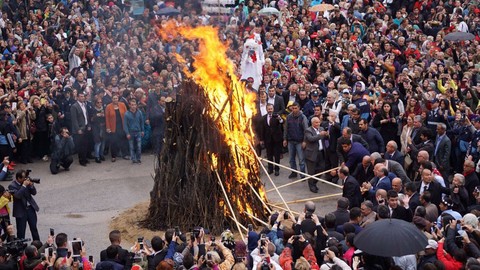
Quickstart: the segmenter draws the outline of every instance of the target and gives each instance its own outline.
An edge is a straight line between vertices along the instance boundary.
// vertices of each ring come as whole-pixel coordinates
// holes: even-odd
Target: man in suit
[[[352,134],[352,130],[348,127],[347,127],[342,130],[341,136],[338,140],[337,143],[337,151],[338,159],[340,164],[345,161],[345,155],[343,151],[342,153],[342,149],[341,144],[338,143],[339,142],[341,138],[349,139],[352,143],[356,142],[361,144],[368,152],[369,147],[368,143],[359,135],[355,134]]]
[[[366,182],[370,181],[374,176],[373,169],[374,166],[371,161],[371,156],[367,155],[363,157],[362,162],[358,164],[355,170],[352,174],[352,175],[358,182],[361,185]]]
[[[274,112],[278,114],[280,114],[284,112],[286,107],[284,101],[282,97],[276,94],[276,87],[272,85],[271,85],[268,90],[267,103],[272,104],[274,109]]]
[[[267,114],[262,117],[260,137],[260,144],[266,148],[267,155],[267,159],[276,163],[280,163],[280,159],[282,146],[283,137],[282,128],[283,120],[279,114],[274,114],[274,106],[271,104],[267,104]],[[268,173],[271,174],[275,170],[275,176],[279,176],[279,166],[275,165],[275,169],[273,164],[269,163],[268,166]]]
[[[314,175],[320,172],[324,171],[325,165],[325,146],[323,141],[327,135],[327,131],[323,130],[320,126],[320,119],[314,116],[311,121],[311,127],[307,128],[304,133],[304,141],[306,145],[304,152],[307,170],[308,174]],[[317,180],[310,178],[308,181],[309,188],[311,192],[318,193]]]
[[[374,166],[374,173],[375,177],[369,182],[363,184],[361,190],[362,194],[368,199],[372,201],[375,201],[376,192],[381,189],[387,191],[392,189],[391,178],[388,177],[389,173],[387,169],[384,164],[379,163]]]
[[[287,105],[290,101],[293,102],[299,102],[300,100],[298,92],[299,86],[296,84],[291,84],[288,89],[288,91],[284,91],[282,94],[282,97],[284,102],[284,106],[287,107]]]
[[[154,251],[155,252],[147,257],[148,263],[148,270],[155,270],[159,263],[164,260],[166,255],[167,255],[167,249],[164,248],[165,244],[165,242],[158,236],[154,236],[151,240],[152,247]]]
[[[367,142],[369,147],[368,149],[371,153],[376,152],[383,153],[385,150],[385,146],[384,141],[381,135],[377,129],[369,127],[368,122],[366,119],[361,119],[359,122],[359,128],[360,130],[359,135]]]
[[[37,212],[39,211],[39,207],[33,197],[37,192],[34,184],[29,177],[26,176],[26,171],[21,170],[16,173],[16,180],[12,181],[8,188],[13,195],[13,215],[16,219],[17,234],[17,238],[24,240],[27,223],[28,222],[33,240],[40,240],[40,239],[37,227]]]
[[[469,160],[465,160],[463,168],[463,174],[465,177],[465,182],[464,186],[467,190],[469,198],[468,203],[468,205],[472,205],[476,204],[476,199],[473,193],[476,187],[480,185],[480,182],[478,177],[475,171],[475,164],[473,161]]]
[[[128,250],[124,249],[120,246],[121,242],[121,232],[118,230],[114,230],[109,233],[109,239],[112,247],[113,246],[117,246],[118,248],[118,255],[114,262],[116,262],[124,266],[125,268],[126,269],[130,269],[131,265],[131,258],[130,254]],[[100,251],[100,261],[106,261],[107,259],[107,249]]]
[[[410,182],[405,185],[405,192],[407,196],[408,200],[409,209],[414,213],[416,208],[421,205],[420,200],[420,195],[417,191],[417,188],[414,182]]]
[[[411,222],[412,220],[412,214],[410,210],[400,205],[399,206],[398,198],[398,194],[397,192],[393,190],[389,190],[387,193],[388,205],[390,212],[390,214],[391,218],[400,219],[401,219],[407,222]]]
[[[422,182],[421,183],[417,190],[420,194],[421,196],[425,191],[429,191],[431,194],[431,201],[433,204],[438,206],[441,201],[442,197],[442,193],[446,190],[440,184],[434,181],[434,175],[432,171],[430,169],[424,168],[421,174],[422,178]]]
[[[263,127],[263,116],[267,115],[267,93],[264,91],[260,91],[258,95],[258,100],[256,104],[257,113],[256,114],[252,119],[252,125],[255,135],[261,138],[262,129]],[[255,146],[256,151],[258,156],[261,156],[262,151],[262,147],[260,143],[260,139],[256,145]]]
[[[338,161],[337,145],[338,139],[341,135],[341,131],[340,126],[338,122],[336,122],[337,114],[335,110],[329,110],[328,115],[326,120],[322,122],[321,127],[328,132],[328,136],[325,140],[325,150],[326,154],[325,165],[325,169],[328,170],[338,166],[339,162]],[[327,179],[334,177],[336,174],[336,172],[331,172],[327,177]]]
[[[416,158],[419,151],[427,151],[430,157],[432,157],[435,149],[434,144],[432,140],[433,136],[431,130],[426,128],[421,131],[420,135],[421,141],[419,144],[413,144],[413,143],[412,139],[408,138],[407,139],[407,151],[409,148],[410,156],[413,158],[415,163]]]
[[[450,173],[450,164],[451,146],[451,142],[449,138],[446,134],[446,125],[443,123],[438,123],[437,126],[437,137],[435,143],[434,157],[434,161],[443,178],[447,180]]]
[[[360,207],[360,204],[362,200],[362,195],[360,190],[360,186],[358,182],[353,176],[349,175],[349,171],[347,166],[342,166],[338,171],[339,179],[343,185],[342,193],[342,197],[348,198],[349,202],[350,208],[356,207]]]
[[[398,146],[396,142],[392,140],[387,143],[385,152],[384,157],[387,160],[392,160],[398,162],[403,168],[404,162],[404,155],[399,151],[398,150]]]
[[[397,162],[393,160],[386,160],[381,158],[377,158],[373,160],[375,164],[380,163],[384,164],[389,172],[393,173],[397,178],[398,176],[401,180],[402,178],[402,183],[405,184],[411,181],[409,177],[407,175],[402,165]],[[375,153],[370,156],[374,156]]]
[[[79,162],[81,166],[86,166],[88,162],[87,156],[88,152],[88,147],[85,146],[88,144],[87,136],[86,134],[88,130],[90,130],[88,118],[89,113],[87,107],[85,100],[85,96],[83,92],[78,92],[77,97],[77,102],[71,106],[70,110],[72,121],[71,119],[72,127],[72,133],[74,138],[74,142],[78,154]]]
[[[410,137],[414,145],[420,144],[422,141],[420,137],[421,132],[427,128],[423,126],[423,121],[421,116],[420,115],[416,115],[414,118],[413,126],[414,128],[412,132]]]

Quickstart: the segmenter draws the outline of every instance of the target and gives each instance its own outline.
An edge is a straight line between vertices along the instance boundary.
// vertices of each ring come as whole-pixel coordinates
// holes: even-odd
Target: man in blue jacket
[[[141,164],[141,140],[144,135],[144,122],[145,122],[143,114],[141,111],[137,110],[137,103],[136,99],[131,99],[129,102],[129,106],[130,110],[125,113],[124,120],[124,131],[129,142],[129,146],[131,159],[133,164]]]
[[[368,149],[370,153],[376,152],[380,153],[384,153],[385,151],[385,146],[384,141],[381,135],[377,129],[369,127],[368,122],[366,119],[361,119],[359,122],[359,126],[360,132],[358,133],[368,144]]]

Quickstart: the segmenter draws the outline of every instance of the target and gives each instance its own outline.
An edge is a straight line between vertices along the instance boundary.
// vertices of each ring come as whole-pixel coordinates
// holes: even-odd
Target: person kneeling
[[[50,168],[52,174],[57,174],[62,166],[67,172],[70,166],[73,162],[73,155],[75,152],[75,146],[72,138],[69,133],[68,129],[65,127],[62,128],[60,134],[55,135],[55,141],[52,153]]]

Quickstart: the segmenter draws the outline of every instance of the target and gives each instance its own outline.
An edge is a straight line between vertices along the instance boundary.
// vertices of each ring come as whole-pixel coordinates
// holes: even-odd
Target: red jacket
[[[290,245],[287,245],[282,252],[279,259],[279,263],[283,270],[293,270],[292,265],[293,261],[292,254],[291,256],[292,252]],[[304,249],[302,254],[305,259],[310,263],[311,269],[319,270],[320,268],[317,263],[315,255],[313,249],[309,243]]]
[[[445,266],[445,269],[448,270],[460,270],[462,267],[462,263],[457,261],[449,254],[448,253],[444,254],[444,247],[443,249],[444,243],[439,242],[438,245],[437,252],[437,256],[438,260],[442,262]]]

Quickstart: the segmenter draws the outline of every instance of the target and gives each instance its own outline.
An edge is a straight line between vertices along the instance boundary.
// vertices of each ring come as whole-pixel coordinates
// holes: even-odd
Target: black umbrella
[[[428,243],[426,236],[414,225],[405,221],[397,219],[387,219],[377,221],[369,225],[354,237],[354,245],[361,250],[366,253],[373,255],[385,257],[401,256],[413,254],[425,249]]]
[[[464,32],[451,32],[444,37],[444,40],[451,41],[459,41],[472,40],[476,37],[473,34]]]
[[[179,13],[181,12],[177,9],[169,7],[166,7],[159,10],[158,9],[157,15],[163,16],[161,15],[170,16],[181,14]]]

